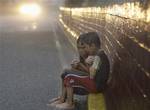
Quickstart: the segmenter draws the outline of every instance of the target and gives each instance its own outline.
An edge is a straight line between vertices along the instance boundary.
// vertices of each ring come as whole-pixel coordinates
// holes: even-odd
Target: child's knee
[[[65,78],[64,79],[64,86],[69,87],[73,84],[71,83],[75,83],[74,82],[71,77],[67,77]]]

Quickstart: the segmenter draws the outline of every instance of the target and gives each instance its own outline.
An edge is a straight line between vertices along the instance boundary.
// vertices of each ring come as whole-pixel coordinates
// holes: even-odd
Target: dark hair
[[[96,44],[94,45],[98,48],[100,48],[101,44],[99,36],[96,32],[89,32],[87,33],[81,34],[77,40],[77,45],[80,41],[80,43],[84,43],[89,45]]]
[[[81,44],[85,42],[83,42],[85,37],[85,35],[84,37],[82,33],[78,38],[77,40],[77,44],[81,43]]]

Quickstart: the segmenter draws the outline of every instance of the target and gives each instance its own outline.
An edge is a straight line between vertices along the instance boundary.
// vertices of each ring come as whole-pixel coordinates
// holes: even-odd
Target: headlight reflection
[[[19,7],[21,8],[19,10],[21,14],[32,16],[38,16],[41,12],[41,7],[37,4],[25,4]]]

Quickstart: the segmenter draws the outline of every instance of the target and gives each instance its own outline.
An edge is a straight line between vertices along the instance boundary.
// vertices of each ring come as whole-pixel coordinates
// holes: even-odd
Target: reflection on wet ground
[[[51,21],[52,23],[52,17],[48,16],[44,17],[34,18],[24,17],[20,15],[15,15],[17,16],[0,16],[0,26],[1,30],[0,31],[7,32],[23,31],[47,31],[52,28],[49,25]],[[46,21],[48,22],[45,22]]]

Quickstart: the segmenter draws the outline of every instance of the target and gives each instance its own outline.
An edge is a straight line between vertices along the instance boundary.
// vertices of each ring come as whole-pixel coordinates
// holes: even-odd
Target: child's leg
[[[67,95],[67,91],[65,86],[64,88],[64,81],[62,81],[62,90],[61,97],[60,97],[62,102],[65,102]]]
[[[73,105],[73,88],[71,87],[66,87],[67,93],[67,97],[66,101],[69,105]]]
[[[61,104],[57,104],[56,107],[62,109],[74,109],[75,106],[73,100],[73,88],[71,87],[66,87],[67,93],[67,97],[66,102],[65,102]]]
[[[62,87],[61,96],[57,98],[55,98],[51,100],[50,101],[48,105],[49,106],[55,106],[56,104],[60,104],[65,102],[66,97],[66,93],[67,91],[65,87],[64,86],[64,82],[62,80]]]

